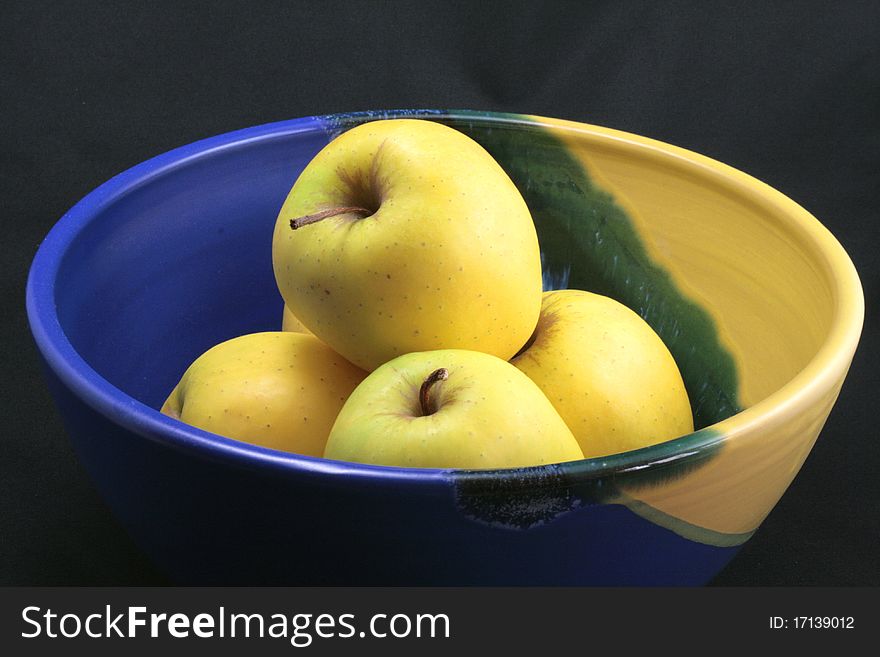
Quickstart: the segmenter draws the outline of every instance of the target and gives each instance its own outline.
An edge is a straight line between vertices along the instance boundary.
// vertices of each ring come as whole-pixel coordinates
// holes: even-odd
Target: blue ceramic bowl
[[[644,181],[645,161],[659,172],[666,156],[695,176],[746,176],[665,145],[611,131],[520,116],[424,111],[312,117],[245,129],[176,149],[119,174],[80,201],[54,227],[35,256],[27,288],[28,316],[52,392],[79,457],[121,523],[158,567],[179,583],[438,585],[692,585],[706,582],[727,563],[781,495],[791,478],[771,485],[743,477],[743,450],[724,448],[728,438],[750,445],[742,433],[759,429],[771,408],[742,415],[735,368],[749,359],[736,351],[736,326],[716,340],[712,321],[728,321],[685,301],[675,279],[687,266],[664,273],[664,246],[638,251],[640,229],[601,238],[608,221],[626,229],[626,204],[600,190],[582,194],[577,159],[568,157],[577,138],[603,162],[610,180],[620,188],[628,177]],[[630,271],[648,276],[636,284],[613,267],[595,266],[592,278],[647,316],[675,349],[692,395],[699,432],[654,448],[559,466],[492,472],[471,472],[373,467],[298,456],[237,442],[182,424],[157,410],[188,364],[206,349],[235,335],[280,328],[282,307],[271,264],[271,236],[278,209],[301,169],[334,135],[357,122],[408,113],[447,122],[480,140],[512,174],[526,195],[539,229],[549,286],[576,286],[579,266],[615,248],[634,260]],[[559,211],[572,203],[589,203],[589,245],[561,232]],[[731,486],[719,486],[711,470],[732,454]],[[834,352],[837,373],[855,345],[851,338]],[[693,500],[717,502],[721,515],[709,513]],[[795,445],[793,458],[798,468],[810,447]],[[725,432],[725,419],[744,416],[744,424]],[[577,192],[561,205],[550,197],[573,189]],[[736,499],[755,506],[739,515]],[[640,165],[619,176],[628,159]],[[692,360],[708,353],[714,365]],[[742,491],[760,489],[757,502]],[[566,138],[553,142],[557,129]],[[695,285],[707,278],[701,269]]]

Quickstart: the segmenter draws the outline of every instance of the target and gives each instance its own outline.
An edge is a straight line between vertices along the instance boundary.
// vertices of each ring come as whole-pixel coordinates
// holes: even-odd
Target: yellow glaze
[[[853,357],[863,324],[864,300],[858,276],[846,252],[824,226],[806,210],[776,190],[746,174],[709,158],[643,137],[579,123],[531,117],[551,130],[583,165],[591,177],[626,208],[653,259],[671,274],[678,288],[712,314],[720,340],[733,356],[739,378],[739,396],[743,411],[710,427],[708,432],[668,443],[667,454],[688,445],[704,448],[712,442],[719,448],[702,462],[669,478],[622,479],[620,501],[639,513],[691,538],[720,544],[742,542],[768,514],[801,467],[833,405]]]

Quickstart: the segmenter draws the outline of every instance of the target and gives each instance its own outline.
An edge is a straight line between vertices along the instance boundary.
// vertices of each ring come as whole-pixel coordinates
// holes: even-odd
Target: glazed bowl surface
[[[113,511],[141,548],[174,581],[187,584],[556,585],[696,585],[710,580],[752,535],[798,473],[835,401],[858,343],[864,313],[861,286],[848,255],[820,222],[792,200],[746,174],[695,153],[639,136],[590,125],[540,117],[468,111],[407,110],[309,117],[245,129],[178,148],[125,171],[80,200],[51,230],[33,261],[27,288],[27,314],[52,393],[78,455]],[[342,463],[270,450],[201,431],[158,413],[162,402],[192,359],[224,339],[251,332],[280,329],[283,305],[271,269],[271,236],[279,208],[299,172],[328,141],[353,125],[396,115],[441,121],[475,138],[500,162],[522,192],[539,229],[545,289],[580,288],[612,296],[640,313],[667,343],[681,370],[694,410],[696,432],[646,449],[559,465],[492,472],[403,469]]]

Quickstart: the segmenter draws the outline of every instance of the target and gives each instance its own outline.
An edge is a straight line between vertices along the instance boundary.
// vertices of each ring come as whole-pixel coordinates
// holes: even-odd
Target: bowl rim
[[[747,409],[704,429],[655,445],[608,456],[543,466],[494,470],[423,469],[360,464],[299,455],[237,441],[182,423],[127,395],[93,370],[67,340],[56,314],[54,282],[68,248],[87,224],[125,194],[191,163],[222,151],[245,148],[252,143],[287,138],[294,134],[328,130],[328,123],[340,115],[309,116],[243,128],[186,144],[146,160],[114,176],[83,197],[58,220],[41,243],[32,262],[26,286],[26,309],[32,334],[45,363],[73,393],[94,410],[128,430],[169,447],[236,466],[324,479],[341,475],[365,485],[399,482],[446,485],[452,478],[475,476],[523,480],[545,476],[548,468],[568,478],[589,479],[668,466],[672,462],[695,459],[722,442],[732,441],[764,424],[773,424],[812,405],[844,378],[855,351],[864,321],[864,297],[854,264],[838,241],[814,216],[779,191],[737,169],[697,153],[650,138],[592,124],[520,114],[426,109],[365,111],[345,114],[354,119],[368,120],[398,116],[414,118],[461,120],[507,125],[537,126],[577,134],[681,166],[696,169],[786,218],[817,261],[831,287],[836,309],[825,341],[806,367],[780,388]]]

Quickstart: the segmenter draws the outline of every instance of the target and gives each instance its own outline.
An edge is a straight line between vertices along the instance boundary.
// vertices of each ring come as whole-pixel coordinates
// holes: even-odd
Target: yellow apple
[[[578,290],[561,290],[544,293],[540,318],[534,334],[522,352],[511,361],[540,387],[573,432],[586,458],[607,455],[647,446],[693,432],[693,419],[689,399],[676,363],[662,340],[640,316],[622,304],[608,297]]]
[[[572,433],[537,386],[511,364],[492,355],[468,350],[437,350],[403,355],[377,368],[354,390],[337,417],[326,446],[324,456],[331,459],[390,466],[471,469],[491,469],[540,465],[582,459],[582,453]]]
[[[459,131],[429,120],[392,119],[361,124],[337,137],[316,155],[296,181],[280,211],[273,235],[273,266],[278,287],[289,308],[314,334],[350,361],[369,371],[406,352],[453,348],[483,351],[507,360],[525,343],[537,323],[541,298],[541,268],[538,241],[531,215],[520,193],[503,169],[480,145]]]
[[[321,456],[332,425],[345,400],[366,375],[313,336],[291,332],[265,332],[241,336],[224,342],[208,350],[192,363],[162,406],[162,412],[199,428],[242,441],[275,449],[312,456]]]
[[[309,329],[302,324],[302,323],[285,304],[282,314],[282,331],[305,333],[311,335],[312,333]]]

